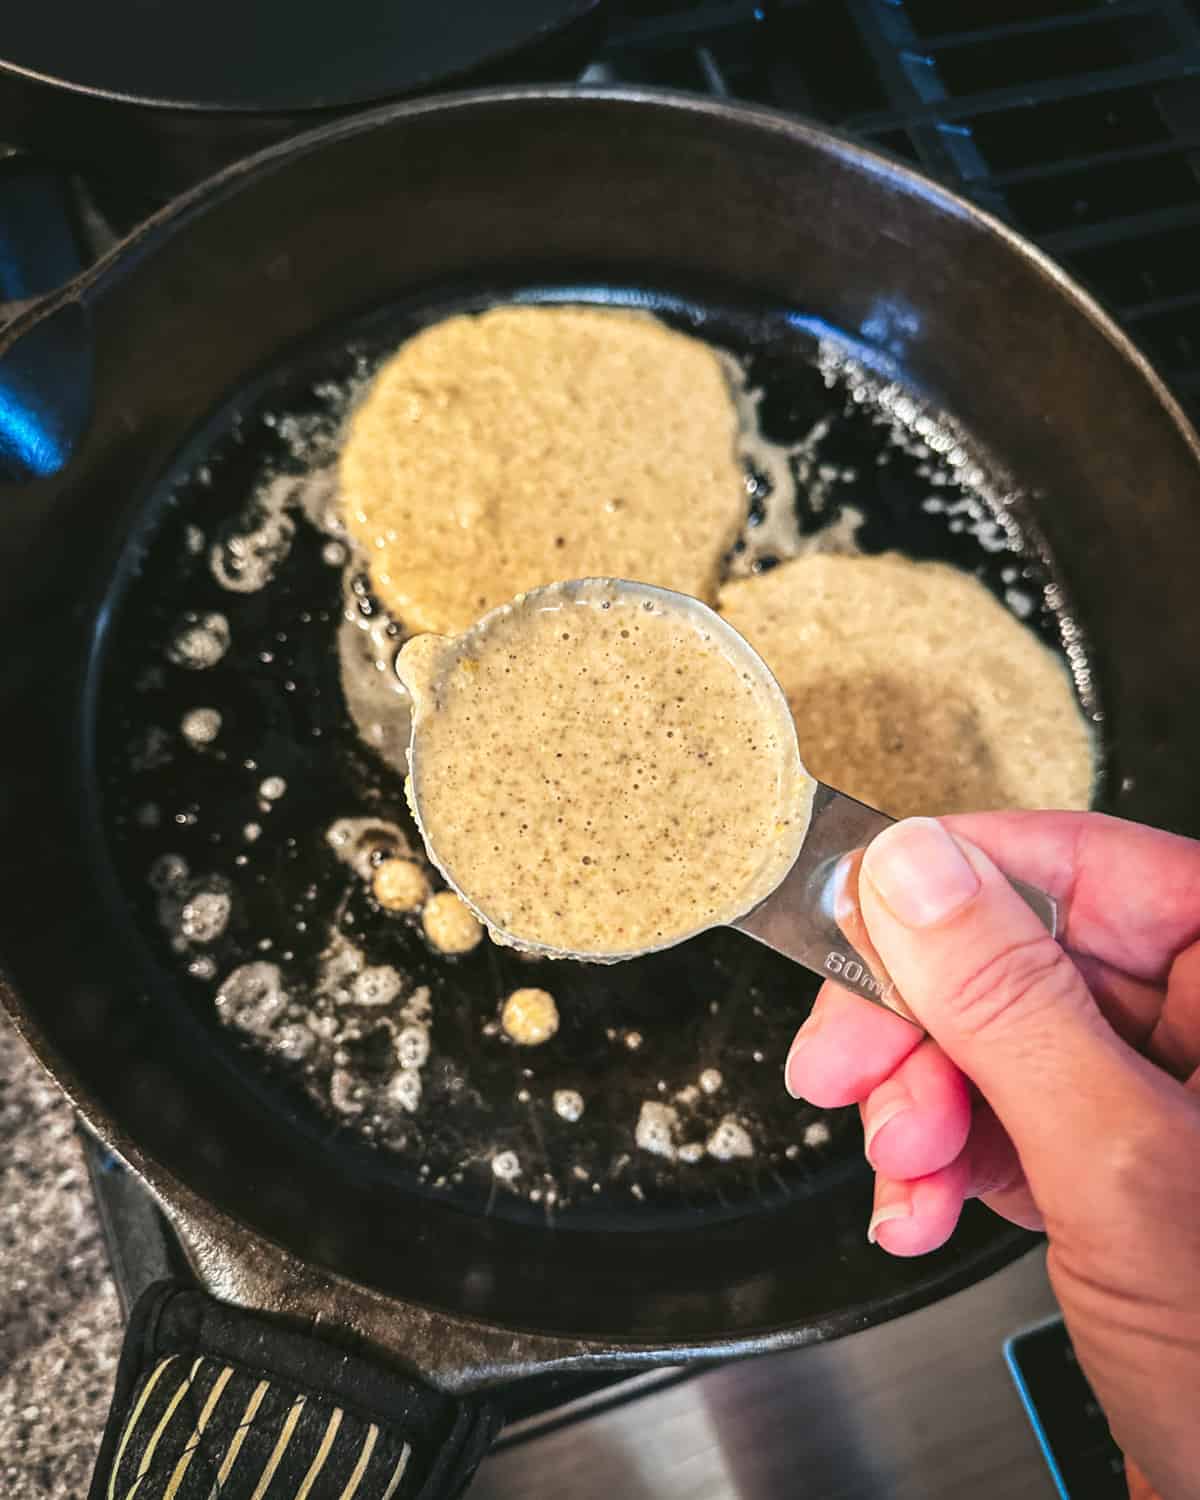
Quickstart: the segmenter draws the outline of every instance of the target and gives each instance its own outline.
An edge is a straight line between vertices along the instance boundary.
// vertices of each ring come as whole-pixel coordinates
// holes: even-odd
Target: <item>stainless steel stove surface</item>
[[[1004,1364],[1002,1345],[1009,1333],[1054,1311],[1040,1251],[986,1282],[911,1317],[823,1346],[722,1367],[599,1411],[572,1425],[540,1425],[528,1439],[518,1426],[480,1472],[471,1500],[540,1500],[561,1496],[589,1500],[775,1500],[784,1496],[815,1500],[957,1500],[1052,1500],[1057,1492]]]
[[[591,82],[652,82],[746,98],[804,112],[914,162],[1037,240],[1105,301],[1144,346],[1193,415],[1200,414],[1200,18],[1196,0],[873,0],[611,0],[608,42],[584,76]],[[979,1286],[905,1319],[824,1346],[700,1373],[655,1372],[632,1379],[542,1382],[505,1393],[511,1423],[471,1490],[475,1500],[558,1496],[661,1500],[793,1496],[811,1500],[931,1500],[970,1493],[976,1500],[1048,1500],[1058,1492],[1003,1359],[1005,1339],[1054,1312],[1041,1254],[1034,1254]],[[0,1232],[0,1251],[23,1274],[0,1278],[0,1469],[6,1500],[76,1493],[98,1430],[48,1437],[40,1408],[84,1367],[89,1385],[73,1404],[85,1420],[96,1420],[96,1386],[109,1380],[117,1333],[112,1292],[96,1285],[90,1212],[58,1103],[32,1077],[9,1037],[0,1049],[0,1080],[12,1105],[0,1144],[7,1152],[4,1215],[10,1226],[36,1219],[37,1246],[16,1252]],[[107,182],[63,187],[56,175],[0,151],[0,305],[46,292],[153,205],[115,163]],[[122,1300],[177,1263],[178,1251],[138,1184],[92,1147],[91,1169]],[[46,224],[42,247],[31,260],[8,245],[2,227],[12,213]],[[61,1211],[47,1211],[42,1151],[62,1197]],[[61,1258],[60,1285],[37,1277]],[[87,1273],[78,1298],[70,1278]]]

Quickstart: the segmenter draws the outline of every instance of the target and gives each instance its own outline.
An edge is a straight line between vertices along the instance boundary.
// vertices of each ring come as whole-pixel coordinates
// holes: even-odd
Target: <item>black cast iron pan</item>
[[[312,0],[177,0],[172,5],[119,0],[96,6],[80,0],[8,6],[0,39],[0,140],[28,148],[49,159],[95,170],[102,179],[116,161],[123,181],[136,179],[153,201],[179,191],[234,159],[356,109],[455,85],[571,78],[599,36],[599,0],[461,0],[449,7],[416,0],[346,0],[336,6]]]
[[[1,911],[8,1009],[88,1121],[151,1185],[180,1231],[203,1286],[256,1318],[166,1293],[137,1318],[104,1460],[135,1479],[156,1430],[139,1496],[164,1491],[195,1434],[210,1490],[259,1378],[271,1388],[245,1460],[260,1475],[303,1393],[284,1457],[301,1483],[339,1409],[327,1478],[341,1494],[376,1425],[373,1492],[384,1494],[410,1441],[398,1494],[454,1485],[477,1457],[490,1423],[466,1396],[523,1373],[746,1354],[843,1334],[948,1294],[1016,1256],[1030,1240],[979,1210],[939,1254],[909,1263],[884,1257],[864,1242],[869,1186],[853,1133],[835,1121],[819,1149],[788,1156],[814,1119],[789,1112],[775,1081],[782,1045],[812,996],[797,973],[729,937],[603,973],[555,968],[564,1031],[529,1067],[482,1030],[500,995],[528,971],[485,947],[456,966],[431,957],[413,927],[381,928],[361,895],[338,907],[435,1005],[426,1112],[385,1140],[357,1128],[372,1117],[369,1076],[354,1120],[320,1109],[309,1075],[271,1066],[217,1018],[193,950],[173,951],[146,865],[168,852],[229,881],[235,918],[214,954],[225,966],[267,941],[303,1001],[320,921],[346,872],[312,840],[334,815],[397,817],[398,782],[347,729],[328,630],[339,601],[324,537],[301,521],[270,589],[231,596],[205,563],[263,481],[313,461],[346,388],[406,331],[446,312],[518,297],[644,304],[743,356],[765,391],[762,424],[786,440],[833,410],[826,467],[867,514],[861,543],[952,558],[1003,590],[1014,563],[1047,639],[1066,639],[1104,750],[1099,806],[1186,832],[1200,832],[1195,780],[1177,748],[1195,732],[1200,608],[1189,566],[1200,544],[1197,441],[1151,370],[1096,307],[1038,254],[974,210],[893,163],[787,117],[675,96],[546,90],[468,95],[349,120],[239,165],[165,211],[99,266],[11,326],[0,345],[0,430],[7,469],[0,594],[5,640]],[[939,456],[891,443],[813,370],[831,328],[881,390],[954,411],[956,441],[1018,533],[1022,552],[991,562],[927,500]],[[679,1064],[715,1063],[758,1149],[696,1178],[632,1148],[633,1105],[683,1083]],[[232,644],[204,684],[165,656],[177,630],[224,612]],[[222,709],[225,761],[146,738],[201,704]],[[584,1137],[556,1136],[546,1097],[566,1084],[591,1093]],[[522,1192],[497,1185],[490,1163],[503,1147],[523,1160]],[[250,818],[270,826],[241,865],[231,835]],[[344,1045],[363,1083],[376,1041],[364,1034]],[[296,792],[251,813],[273,774]],[[161,1368],[122,1450],[125,1416]],[[587,1188],[547,1202],[583,1163]],[[854,683],[838,683],[836,711],[853,715]],[[211,1396],[211,1443],[195,1430]]]

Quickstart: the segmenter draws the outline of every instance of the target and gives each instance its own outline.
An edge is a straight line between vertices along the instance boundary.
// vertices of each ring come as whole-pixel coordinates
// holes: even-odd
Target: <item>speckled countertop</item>
[[[0,1353],[0,1490],[5,1500],[29,1500],[34,1497],[74,1500],[85,1495],[110,1398],[121,1341],[121,1316],[72,1112],[32,1059],[22,1040],[0,1019]]]

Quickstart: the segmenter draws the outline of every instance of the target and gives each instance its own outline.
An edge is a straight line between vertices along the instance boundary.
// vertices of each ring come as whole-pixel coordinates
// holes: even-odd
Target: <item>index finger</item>
[[[1095,958],[1140,979],[1163,985],[1174,956],[1200,938],[1200,842],[1098,813],[1010,811],[946,816],[938,820],[982,849],[1009,876],[1036,885],[1055,898],[1059,906],[1061,942],[1071,951]]]

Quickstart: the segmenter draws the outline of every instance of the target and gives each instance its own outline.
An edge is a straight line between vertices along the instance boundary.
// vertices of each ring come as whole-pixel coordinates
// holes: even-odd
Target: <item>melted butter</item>
[[[398,664],[416,707],[413,770],[418,814],[434,860],[500,936],[522,945],[608,959],[668,944],[741,914],[773,889],[794,858],[805,833],[813,785],[802,769],[781,695],[752,656],[733,652],[718,620],[692,601],[635,586],[592,580],[540,590],[495,613],[462,638],[419,637],[405,646]]]

